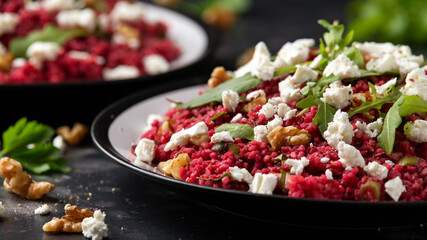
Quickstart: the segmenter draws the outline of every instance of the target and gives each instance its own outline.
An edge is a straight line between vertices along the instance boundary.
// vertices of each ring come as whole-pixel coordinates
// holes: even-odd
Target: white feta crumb
[[[353,146],[342,141],[340,141],[337,146],[338,154],[340,158],[339,160],[343,165],[346,169],[351,169],[356,166],[361,167],[365,167],[365,161],[359,150],[357,149]]]
[[[327,141],[329,145],[337,149],[337,146],[340,141],[344,141],[346,143],[350,144],[354,135],[353,128],[353,127],[349,120],[347,112],[342,112],[339,108],[338,110],[334,116],[333,121],[328,123],[328,127],[326,131],[324,133],[324,137]]]
[[[390,160],[386,160],[385,163],[391,166],[394,166],[396,164],[394,162]]]
[[[425,70],[421,68],[417,68],[417,69],[412,70],[407,76],[405,80],[406,82],[405,86],[399,90],[405,95],[417,95],[426,101],[427,101],[427,75],[425,74]]]
[[[135,149],[136,158],[135,159],[134,164],[138,166],[141,162],[144,162],[150,164],[153,159],[154,159],[155,153],[155,147],[156,145],[154,141],[150,139],[142,138],[144,139],[140,139]]]
[[[254,139],[255,141],[264,142],[268,142],[267,138],[268,132],[267,127],[264,125],[259,125],[255,127],[254,128]]]
[[[317,79],[318,73],[309,67],[302,65],[297,65],[296,68],[297,66],[296,72],[289,78],[289,82],[294,85],[297,85],[302,84],[308,81],[313,81]]]
[[[122,21],[127,22],[134,22],[140,20],[144,16],[145,8],[144,4],[143,4],[139,2],[130,3],[125,1],[120,1],[116,3],[114,7],[110,13],[110,17],[114,23],[117,23]]]
[[[383,97],[390,87],[394,86],[396,84],[397,80],[397,78],[393,78],[382,85],[380,86],[375,85],[376,93],[377,93],[377,97]]]
[[[256,173],[254,177],[252,182],[249,187],[250,187],[249,192],[263,194],[272,194],[277,184],[277,178],[275,174],[268,174]]]
[[[323,58],[322,54],[318,54],[320,55],[317,55],[309,65],[310,68],[315,69],[320,67],[320,63]]]
[[[326,169],[325,172],[325,176],[326,174],[327,179],[332,180],[333,180],[333,175],[331,170],[330,169]]]
[[[93,56],[88,52],[82,51],[78,51],[72,50],[68,52],[68,56],[73,59],[91,61],[93,58],[96,64],[103,65],[105,62],[105,58],[101,56]]]
[[[412,141],[420,143],[427,142],[427,121],[418,119],[413,122],[414,123],[409,123],[405,125],[404,134],[405,132],[406,137]]]
[[[230,122],[232,123],[236,123],[240,121],[243,117],[244,116],[240,113],[237,113],[231,120]]]
[[[90,217],[83,219],[81,226],[82,226],[82,231],[83,235],[87,238],[91,238],[93,240],[100,240],[105,237],[108,237],[108,227],[106,223],[105,222],[104,223],[106,214],[101,212],[100,210],[96,210],[93,215],[93,217]]]
[[[298,109],[291,109],[288,105],[284,103],[280,103],[277,107],[277,113],[279,117],[280,117],[285,121],[294,117],[295,117],[297,110]]]
[[[265,115],[265,118],[268,119],[269,119],[275,115],[277,111],[277,107],[271,104],[272,103],[267,103],[262,106],[262,107],[259,111],[259,113]]]
[[[64,10],[58,13],[56,17],[57,22],[60,27],[67,28],[82,28],[88,31],[89,32],[93,32],[96,28],[96,15],[95,11],[90,8],[84,8],[86,9],[82,9]]]
[[[310,48],[314,46],[315,42],[314,39],[308,39],[304,38],[302,39],[298,39],[293,42],[288,42],[283,45],[278,52],[276,59],[274,63],[276,69],[280,69],[298,64],[304,62],[309,58]]]
[[[395,71],[399,71],[399,67],[394,56],[388,53],[386,54],[385,54],[379,58],[373,58],[367,62],[366,67],[367,70],[372,71],[384,73],[383,72]]]
[[[280,97],[273,97],[268,99],[268,103],[269,103],[275,106],[280,105],[278,104],[283,103],[282,98]]]
[[[326,163],[330,161],[330,158],[326,157],[324,157],[320,159],[321,164],[322,163]]]
[[[151,128],[152,123],[156,120],[158,121],[162,121],[163,120],[163,116],[159,114],[149,114],[147,118],[147,125],[145,127],[143,131],[145,132],[149,130],[150,128],[151,130]]]
[[[246,99],[249,101],[251,101],[260,97],[266,97],[265,91],[261,89],[257,90],[251,92],[246,95]]]
[[[0,200],[0,217],[3,216],[4,212],[4,206],[2,202]]]
[[[360,72],[358,66],[353,63],[346,55],[342,54],[339,54],[337,58],[328,63],[326,67],[323,72],[323,76],[329,76],[333,74],[333,75],[338,76],[342,79],[357,77],[360,77]]]
[[[222,102],[224,107],[229,111],[234,112],[239,103],[240,100],[239,95],[238,93],[232,90],[226,90],[221,93],[222,98]]]
[[[212,135],[211,140],[211,142],[215,143],[226,142],[234,142],[234,140],[229,131],[222,131],[224,132],[219,132]]]
[[[141,44],[140,40],[139,38],[131,37],[126,37],[125,35],[115,32],[112,36],[112,40],[111,38],[112,43],[119,44],[123,44],[128,46],[132,49],[134,50],[138,50],[140,48]]]
[[[229,171],[231,174],[233,179],[234,179],[240,182],[244,181],[245,182],[249,184],[251,184],[253,180],[253,177],[246,168],[240,168],[236,166],[232,167],[229,167]]]
[[[42,7],[48,11],[55,11],[60,10],[73,9],[74,7],[74,0],[44,0],[40,3]]]
[[[384,186],[385,186],[385,190],[388,195],[395,201],[397,202],[399,199],[401,195],[406,189],[400,177],[396,177],[386,182]]]
[[[170,140],[166,145],[164,149],[165,152],[175,149],[180,146],[181,147],[187,145],[191,137],[200,135],[204,134],[208,134],[208,128],[206,124],[202,121],[187,129],[183,129],[180,131],[173,134],[172,135]]]
[[[279,81],[278,88],[279,86],[280,95],[284,103],[289,104],[294,101],[300,100],[303,97],[301,93],[300,94],[300,89],[296,87],[292,84],[289,81],[290,77],[289,75],[286,79],[280,82]]]
[[[364,122],[357,121],[355,124],[359,130],[363,131],[366,134],[372,138],[374,138],[378,136],[381,133],[383,124],[383,118],[380,117],[375,121],[368,124],[367,124]]]
[[[35,209],[34,213],[38,215],[45,215],[49,213],[50,213],[50,209],[48,205],[46,204],[43,205]]]
[[[250,75],[257,77],[262,80],[266,81],[272,79],[274,75],[275,69],[270,59],[271,55],[265,43],[261,41],[255,47],[253,56],[251,60],[245,65],[236,70],[234,74],[238,77],[242,76],[249,72],[252,74]]]
[[[353,91],[351,85],[345,86],[346,85],[336,84],[330,84],[323,94],[323,97],[320,99],[324,102],[327,103],[332,106],[339,109],[342,109],[346,107],[351,104],[352,94],[353,96]]]
[[[283,124],[283,119],[277,115],[274,115],[274,119],[271,120],[266,124],[268,132],[270,132],[275,128],[279,126],[282,126]]]
[[[66,147],[66,144],[64,139],[61,135],[57,135],[53,140],[52,142],[53,146],[60,150],[60,152],[64,152]]]
[[[29,58],[31,63],[38,67],[41,67],[41,64],[45,61],[52,61],[56,59],[60,52],[60,47],[57,43],[51,42],[42,42],[38,41],[31,44],[28,48],[26,52],[27,57]]]
[[[106,68],[103,71],[103,76],[104,80],[119,80],[124,79],[135,78],[139,76],[140,74],[139,70],[137,67],[125,65],[120,65],[112,69]]]
[[[162,55],[156,54],[152,54],[143,58],[142,61],[144,68],[147,73],[151,75],[155,75],[167,72],[170,68],[170,64],[168,62]]]
[[[371,162],[370,162],[364,167],[364,171],[368,173],[369,175],[373,177],[377,177],[378,179],[382,180],[386,178],[388,174],[388,169],[384,166],[375,161]]]
[[[12,68],[14,68],[23,67],[27,61],[25,58],[15,58],[12,62]]]
[[[305,167],[309,165],[309,161],[306,157],[302,157],[300,160],[294,159],[288,159],[284,162],[287,164],[291,166],[290,173],[291,174],[298,175],[302,174],[303,171]]]
[[[12,33],[15,29],[19,21],[19,17],[18,14],[12,13],[0,13],[0,36],[7,33]]]

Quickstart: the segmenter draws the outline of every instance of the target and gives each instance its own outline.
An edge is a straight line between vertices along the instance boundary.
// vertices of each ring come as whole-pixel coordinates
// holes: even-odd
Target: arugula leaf
[[[275,71],[274,76],[277,76],[287,74],[291,74],[296,72],[297,68],[296,66],[291,66]]]
[[[9,48],[10,52],[16,57],[20,57],[25,58],[26,56],[26,52],[29,46],[33,43],[39,41],[50,42],[54,42],[60,45],[64,44],[68,39],[76,37],[84,36],[88,34],[84,29],[62,29],[57,27],[52,24],[46,24],[43,29],[34,30],[24,37],[17,37],[12,39],[10,43]]]
[[[403,102],[399,107],[399,113],[401,117],[404,117],[417,112],[427,112],[427,102],[417,95],[413,95],[407,96],[409,95],[403,95]]]
[[[341,80],[341,78],[332,74],[328,76],[320,78],[316,83],[316,84],[313,88],[313,93],[318,96],[322,95],[328,85],[331,83]]]
[[[318,110],[314,118],[313,119],[313,123],[317,125],[322,134],[327,130],[328,124],[329,122],[333,121],[333,118],[337,110],[337,109],[322,101],[319,96],[318,96],[311,95],[299,101],[296,106],[299,108],[306,109],[310,107],[317,106]]]
[[[403,99],[399,98],[388,111],[384,119],[384,122],[382,130],[380,134],[377,138],[379,146],[383,149],[389,154],[391,154],[393,150],[395,139],[395,132],[397,128],[401,124],[402,120],[402,119],[399,113],[399,104],[401,104],[402,100]]]
[[[252,140],[254,140],[254,132],[253,128],[249,125],[247,124],[233,123],[231,124],[223,124],[215,129],[215,133],[226,131],[230,132],[231,135],[234,139],[237,138]]]
[[[36,174],[40,174],[50,171],[70,172],[70,168],[66,166],[67,160],[60,156],[60,150],[53,146],[52,142],[52,138],[54,134],[54,129],[47,125],[42,124],[35,121],[28,121],[27,118],[21,118],[13,125],[3,132],[2,138],[3,142],[3,149],[0,153],[1,157],[7,156],[17,160],[22,164],[23,168]],[[33,147],[29,148],[30,143]]]
[[[213,102],[222,102],[222,92],[226,90],[232,90],[238,93],[242,93],[252,89],[262,83],[262,80],[252,76],[249,72],[243,76],[231,79],[221,84],[214,88],[208,90],[198,97],[189,101],[189,102],[175,106],[180,109],[187,108],[192,108],[204,105]]]
[[[364,59],[363,55],[359,49],[353,46],[351,46],[343,51],[342,53],[347,56],[350,60],[352,60],[354,64],[355,64],[359,67],[363,67],[364,65]]]
[[[344,49],[346,45],[347,45],[351,42],[353,38],[354,32],[352,31],[349,32],[343,40],[344,29],[344,25],[340,24],[337,23],[339,22],[333,22],[335,23],[331,24],[325,20],[322,19],[317,22],[322,26],[325,27],[329,32],[324,33],[323,38],[324,38],[324,42],[326,45],[326,51],[330,53],[331,53],[332,59],[336,57],[336,55]],[[323,55],[325,54],[322,53],[323,57],[328,58],[330,58],[328,54]],[[323,41],[321,41],[321,44],[323,44]]]
[[[224,115],[225,115],[229,112],[220,112],[216,114],[212,117],[211,121],[212,120],[213,121]]]

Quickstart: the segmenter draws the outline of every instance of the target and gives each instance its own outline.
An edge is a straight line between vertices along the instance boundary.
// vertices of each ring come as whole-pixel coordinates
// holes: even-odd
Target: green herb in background
[[[359,41],[372,41],[391,42],[395,44],[400,44],[404,43],[410,45],[417,45],[421,46],[427,44],[427,2],[424,0],[356,0],[348,3],[348,24],[349,28],[355,31],[354,40]]]
[[[29,121],[25,118],[21,118],[14,125],[9,127],[2,135],[2,142],[3,148],[0,154],[1,158],[7,156],[16,160],[22,164],[24,169],[31,171],[32,173],[39,174],[45,173],[49,171],[69,172],[70,168],[66,166],[67,160],[60,156],[60,150],[52,145],[52,138],[55,132],[50,126],[39,123],[36,121]]]

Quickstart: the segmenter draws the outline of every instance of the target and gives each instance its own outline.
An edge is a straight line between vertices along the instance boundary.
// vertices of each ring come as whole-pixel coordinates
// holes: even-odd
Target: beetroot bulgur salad
[[[221,67],[215,68],[208,82],[209,88],[191,101],[184,103],[174,102],[164,116],[150,115],[148,128],[131,148],[135,159],[130,160],[137,166],[152,165],[155,171],[186,182],[218,188],[231,189],[263,194],[274,194],[300,198],[370,201],[427,201],[427,78],[424,57],[413,55],[409,46],[370,42],[352,42],[353,31],[344,35],[344,25],[320,20],[320,24],[328,30],[316,48],[314,39],[301,39],[285,43],[274,57],[263,42],[256,44],[252,60],[232,73]]]
[[[126,79],[149,75],[154,75],[166,72],[170,69],[170,62],[178,58],[181,53],[179,48],[167,35],[168,28],[165,22],[159,21],[149,21],[144,18],[147,9],[143,3],[136,1],[98,0],[44,0],[38,1],[16,0],[6,0],[0,2],[0,84],[28,84],[45,82],[50,83],[58,83],[75,81],[108,80]]]

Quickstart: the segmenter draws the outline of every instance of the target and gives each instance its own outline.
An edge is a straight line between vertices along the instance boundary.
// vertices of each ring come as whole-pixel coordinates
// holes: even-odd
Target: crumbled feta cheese
[[[234,179],[240,182],[244,181],[245,182],[249,184],[252,183],[253,179],[253,177],[246,168],[240,168],[236,166],[232,167],[229,167],[229,171],[231,174],[233,179]]]
[[[322,163],[326,163],[330,161],[330,158],[326,157],[324,157],[320,159],[321,164]]]
[[[273,97],[268,99],[268,103],[269,103],[275,106],[280,105],[278,104],[283,103],[282,98],[280,97]]]
[[[115,5],[113,9],[110,14],[110,17],[114,23],[121,22],[121,21],[130,22],[134,22],[140,20],[144,15],[145,9],[144,4],[143,4],[139,2],[130,3],[125,1],[120,1],[115,4]]]
[[[29,1],[25,3],[25,10],[32,11],[36,11],[40,9],[41,8],[42,8],[41,2],[37,2]]]
[[[378,179],[382,180],[386,178],[388,174],[388,169],[384,166],[375,161],[371,162],[370,162],[364,167],[364,171],[368,173],[369,175],[373,177],[377,177]]]
[[[397,202],[399,199],[401,195],[406,189],[400,177],[396,177],[388,181],[384,184],[386,193],[395,201]]]
[[[346,107],[351,104],[351,102],[353,91],[351,85],[345,86],[346,85],[336,84],[330,84],[323,94],[323,97],[320,99],[324,102],[327,103],[332,106],[339,109],[342,109]]]
[[[74,7],[74,0],[44,0],[41,2],[41,6],[45,9],[49,11],[55,11],[60,10],[73,9]]]
[[[87,238],[91,238],[93,240],[100,240],[105,237],[108,237],[108,227],[106,223],[105,222],[104,223],[106,214],[101,212],[100,210],[96,210],[93,215],[93,217],[90,217],[83,219],[82,223],[81,223],[83,235]]]
[[[340,158],[339,160],[343,165],[346,169],[350,169],[354,167],[355,166],[362,167],[362,169],[365,165],[365,162],[363,157],[358,149],[357,149],[353,146],[342,141],[340,141],[337,146],[338,154]]]
[[[294,159],[287,159],[285,162],[285,164],[287,164],[291,166],[290,173],[296,175],[300,175],[303,171],[305,167],[309,165],[309,161],[306,157],[302,157],[300,160]]]
[[[325,176],[326,174],[327,179],[332,180],[333,180],[333,175],[331,170],[330,169],[326,169],[325,172]]]
[[[189,141],[191,137],[200,135],[204,134],[208,134],[208,128],[206,124],[202,121],[187,129],[183,129],[180,131],[173,134],[172,135],[170,140],[166,145],[164,149],[167,153],[167,151],[175,149],[180,146],[185,146]]]
[[[16,68],[24,66],[27,61],[26,59],[22,58],[15,58],[12,62],[12,68]]]
[[[19,17],[17,14],[13,13],[0,13],[0,36],[6,33],[12,33],[17,25],[19,21]]]
[[[277,178],[275,174],[268,174],[256,173],[252,182],[249,187],[250,187],[249,192],[255,193],[266,194],[272,194],[277,184]]]
[[[103,71],[103,76],[104,80],[119,80],[124,79],[135,78],[139,76],[140,74],[139,70],[137,67],[125,65],[120,65],[112,69],[106,68]]]
[[[153,140],[144,138],[140,139],[135,149],[136,158],[135,159],[134,164],[138,166],[141,162],[144,162],[149,164],[154,159],[155,153],[155,148],[156,144]]]
[[[284,103],[289,104],[294,101],[300,100],[303,97],[301,93],[300,94],[300,89],[295,87],[294,85],[289,82],[290,75],[286,79],[280,82],[279,81],[278,88],[279,86],[280,95]]]
[[[355,124],[359,130],[363,131],[366,134],[372,138],[373,138],[377,137],[380,133],[382,129],[383,123],[383,118],[380,117],[375,121],[368,124],[367,124],[364,122],[357,121]]]
[[[353,128],[353,127],[349,120],[347,112],[342,112],[339,108],[338,110],[334,116],[333,121],[328,123],[328,127],[326,131],[324,133],[324,138],[327,140],[328,144],[336,149],[338,144],[340,141],[344,141],[346,143],[350,144],[354,135]]]
[[[280,69],[298,64],[306,61],[309,56],[310,48],[314,46],[315,42],[314,39],[299,39],[293,42],[288,42],[284,44],[278,52],[276,59],[274,63],[276,69]]]
[[[318,73],[309,67],[302,65],[297,65],[297,67],[296,71],[289,79],[289,83],[293,84],[294,85],[298,85],[304,83],[308,81],[313,81],[317,79]]]
[[[277,111],[277,107],[273,105],[270,103],[266,103],[266,104],[262,106],[262,107],[259,111],[259,113],[265,115],[265,118],[268,119],[269,119],[275,115]]]
[[[427,75],[425,74],[425,70],[421,68],[417,68],[417,69],[412,70],[407,76],[405,80],[406,82],[405,86],[399,90],[405,95],[417,95],[419,96],[426,101],[427,101]]]
[[[86,9],[82,9],[64,10],[58,13],[56,17],[57,22],[60,27],[67,28],[82,28],[88,31],[89,32],[93,32],[96,28],[96,15],[95,11],[90,8],[84,8]]]
[[[249,101],[256,99],[260,97],[266,97],[266,95],[264,91],[265,90],[260,89],[258,90],[256,90],[251,92],[246,95],[246,99]]]
[[[386,160],[385,163],[391,166],[394,166],[396,164],[394,162],[390,160]]]
[[[156,120],[159,121],[163,120],[163,116],[159,114],[149,114],[147,118],[147,125],[144,129],[144,132],[148,131],[151,127],[152,123]]]
[[[142,60],[144,68],[148,74],[153,75],[155,75],[167,72],[170,68],[170,64],[168,62],[162,55],[156,54],[152,54],[143,58]]]
[[[333,75],[341,77],[343,79],[356,77],[360,77],[360,72],[358,66],[353,63],[346,55],[342,54],[341,54],[337,56],[337,58],[328,63],[326,67],[323,72],[323,76],[329,76],[333,74]]]
[[[38,215],[45,215],[49,213],[50,213],[50,209],[48,205],[46,204],[43,205],[35,209],[34,213]]]
[[[412,141],[420,143],[427,142],[427,121],[418,119],[413,122],[414,123],[409,123],[405,124],[404,131],[406,137]]]
[[[239,95],[238,93],[232,90],[226,90],[222,92],[222,102],[224,107],[229,111],[234,112],[239,103],[240,100]]]
[[[0,200],[0,217],[3,216],[4,212],[4,206],[2,202]]]
[[[275,128],[278,126],[282,126],[283,125],[283,121],[282,118],[277,115],[276,116],[275,114],[274,119],[273,119],[268,122],[266,126],[267,126],[268,133],[269,132],[270,132]]]
[[[230,122],[232,123],[236,123],[240,121],[243,117],[244,116],[240,113],[237,113],[231,120]]]
[[[101,56],[93,56],[89,53],[84,51],[78,51],[72,50],[68,52],[68,56],[73,59],[90,61],[90,60],[94,59],[95,63],[102,65],[105,63],[105,58],[104,58]]]
[[[235,73],[236,76],[239,77],[244,75],[250,71],[251,75],[257,77],[262,80],[266,81],[272,79],[274,75],[275,69],[270,59],[271,55],[267,47],[264,42],[259,42],[255,47],[253,56],[251,60],[245,65],[239,68]]]
[[[66,146],[66,144],[63,137],[61,135],[57,135],[53,140],[52,142],[53,146],[60,150],[60,152],[66,151],[65,150]]]
[[[396,84],[397,80],[397,78],[393,78],[382,85],[380,86],[375,85],[376,93],[377,93],[377,97],[383,97],[390,87],[394,86]]]
[[[41,67],[41,64],[45,61],[52,61],[56,59],[60,51],[60,47],[57,43],[51,42],[33,42],[28,48],[26,54],[29,58],[31,63],[38,67]]]
[[[254,139],[255,141],[264,142],[268,142],[267,138],[268,132],[267,127],[264,125],[259,125],[255,127],[254,128]]]
[[[310,68],[315,69],[320,67],[320,63],[323,58],[322,54],[318,54],[320,55],[317,55],[309,65]]]
[[[139,38],[131,37],[127,37],[120,33],[114,33],[112,37],[112,42],[116,44],[123,44],[128,45],[131,49],[136,50],[140,49],[141,43]]]
[[[295,117],[297,110],[298,109],[291,109],[288,105],[284,103],[280,103],[277,107],[277,112],[278,116],[282,118],[285,121],[294,117]]]
[[[224,132],[219,132],[212,135],[211,140],[211,142],[215,143],[226,142],[234,142],[234,140],[229,131],[222,131]]]
[[[366,65],[366,69],[370,71],[381,72],[395,71],[399,71],[399,67],[394,56],[390,54],[386,53],[388,54],[385,54],[379,58],[373,58],[369,61],[368,61]]]

